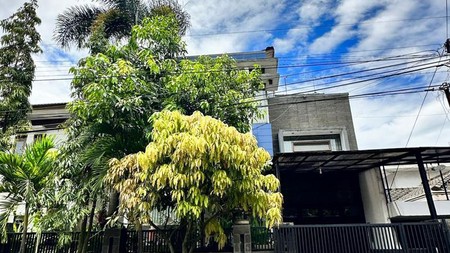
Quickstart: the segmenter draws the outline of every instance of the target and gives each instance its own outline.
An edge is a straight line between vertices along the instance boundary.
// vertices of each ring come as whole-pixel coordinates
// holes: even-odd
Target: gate
[[[308,225],[282,226],[274,230],[275,250],[276,253],[359,253],[363,252],[378,253],[437,253],[450,252],[450,245],[448,231],[445,224],[437,222],[430,223],[410,223],[388,224],[360,224],[338,225]]]

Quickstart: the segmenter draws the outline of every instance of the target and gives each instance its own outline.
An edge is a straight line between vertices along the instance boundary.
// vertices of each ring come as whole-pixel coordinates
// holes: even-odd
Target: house
[[[15,137],[15,142],[14,151],[17,153],[22,153],[25,147],[44,134],[50,135],[54,136],[56,145],[61,144],[66,138],[63,130],[61,124],[68,120],[69,114],[65,107],[66,103],[56,103],[52,104],[48,104],[32,105],[32,113],[27,116],[32,125],[30,130],[18,133]],[[19,206],[14,217],[9,217],[8,222],[10,224],[14,222],[21,223],[23,218],[24,210],[24,206]],[[0,195],[0,198],[5,198],[6,194]]]
[[[55,136],[55,140],[56,144],[63,142],[66,138],[61,125],[63,123],[69,118],[69,113],[65,107],[67,103],[55,103],[51,104],[40,104],[32,106],[32,113],[27,116],[30,121],[32,126],[30,130],[20,133],[15,136],[15,151],[20,153],[27,144],[31,144],[34,140],[38,138],[44,134],[51,135]]]
[[[277,94],[279,78],[277,71],[278,61],[274,54],[274,49],[270,47],[261,51],[229,54],[232,58],[236,59],[240,68],[251,70],[257,63],[261,68],[265,89],[258,94],[260,109],[265,113],[265,117],[253,120],[252,132],[257,139],[259,144],[273,155],[274,172],[281,182],[280,189],[284,196],[283,220],[289,225],[278,230],[276,237],[283,252],[291,246],[298,247],[303,244],[311,252],[372,252],[365,249],[387,251],[416,249],[421,252],[437,252],[425,250],[438,249],[438,252],[449,252],[450,244],[443,239],[435,243],[427,244],[431,232],[435,233],[435,238],[441,238],[445,231],[441,223],[415,223],[411,225],[404,225],[404,221],[413,222],[450,217],[450,203],[446,186],[449,178],[449,169],[440,165],[450,163],[450,148],[443,147],[407,148],[371,150],[358,150],[349,101],[348,94],[289,94],[281,95]],[[43,133],[56,134],[58,140],[64,140],[64,135],[59,125],[69,117],[64,104],[34,105],[30,119],[33,125],[32,130],[17,135],[17,151]],[[298,239],[304,236],[302,241],[288,241],[295,237],[291,233],[296,233]],[[336,250],[326,250],[327,246]]]

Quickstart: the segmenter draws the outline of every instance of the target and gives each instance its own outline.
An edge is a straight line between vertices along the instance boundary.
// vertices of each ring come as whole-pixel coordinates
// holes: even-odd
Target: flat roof
[[[279,153],[274,156],[273,162],[279,171],[293,171],[297,173],[305,173],[317,171],[327,172],[350,171],[357,172],[366,170],[381,166],[394,165],[408,165],[417,164],[416,158],[416,154],[420,154],[424,163],[450,163],[450,147],[416,147],[414,148],[402,148],[380,149],[366,150],[344,151],[323,151],[305,152]]]

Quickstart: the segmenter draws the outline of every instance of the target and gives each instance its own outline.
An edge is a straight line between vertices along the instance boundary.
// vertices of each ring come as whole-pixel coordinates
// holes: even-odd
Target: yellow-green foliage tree
[[[263,149],[258,147],[256,140],[250,133],[244,134],[218,120],[195,111],[190,117],[177,112],[163,111],[152,116],[153,124],[152,139],[145,151],[129,155],[120,160],[112,160],[105,181],[120,193],[120,201],[119,212],[138,224],[151,224],[158,228],[151,219],[150,210],[171,208],[179,221],[179,231],[184,231],[182,246],[182,253],[192,252],[195,246],[189,239],[197,229],[202,229],[207,237],[213,236],[220,246],[225,244],[226,236],[220,222],[220,217],[228,217],[230,213],[239,210],[265,220],[268,227],[280,224],[281,218],[282,195],[278,192],[279,180],[273,175],[262,174],[270,166],[270,155]],[[170,252],[175,252],[174,243],[171,239]],[[202,214],[206,219],[199,225]]]

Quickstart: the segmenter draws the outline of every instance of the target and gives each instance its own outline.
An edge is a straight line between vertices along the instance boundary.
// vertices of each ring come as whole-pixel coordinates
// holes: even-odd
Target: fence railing
[[[144,230],[142,233],[142,241],[143,252],[168,253],[170,252],[168,239],[170,237],[174,247],[177,252],[181,251],[182,235],[181,231],[165,230]],[[231,229],[226,229],[225,231],[227,235],[227,241],[224,247],[219,249],[218,244],[211,238],[207,240],[201,235],[199,231],[191,235],[191,236],[188,240],[192,242],[195,246],[195,252],[228,252],[232,251],[232,244],[231,237],[232,239]],[[128,252],[137,252],[139,236],[137,231],[126,231],[126,235],[125,250]]]
[[[307,253],[311,252],[318,253],[333,253],[368,252],[379,253],[383,252],[396,253],[425,253],[450,252],[450,244],[446,225],[441,223],[434,222],[432,223],[414,223],[392,224],[363,224],[341,225],[327,225],[283,226],[274,231],[275,248],[275,252],[279,253],[290,252]]]
[[[37,248],[37,253],[59,253],[76,252],[79,240],[79,232],[62,234],[54,233],[40,233],[42,234],[30,233],[27,234],[26,253],[35,253]],[[162,253],[170,253],[167,237],[173,231],[149,230],[142,231],[143,248],[143,252]],[[198,232],[192,235],[190,240],[193,240],[196,247],[195,252],[232,252],[232,230],[230,228],[225,230],[227,237],[227,241],[224,247],[220,249],[215,241],[211,238],[207,240]],[[264,227],[251,227],[252,241],[252,251],[262,251],[273,250],[274,247],[273,234],[272,230]],[[15,253],[19,251],[22,235],[21,233],[10,233],[8,236],[8,244],[0,244],[0,253]],[[101,252],[103,240],[103,232],[96,232],[89,235],[88,248],[87,252],[92,253]],[[124,239],[125,248],[126,252],[138,252],[138,243],[139,237],[137,232],[128,230]],[[179,232],[175,232],[171,238],[176,249],[180,250],[182,238]],[[68,243],[58,246],[58,237],[65,236]]]
[[[272,229],[269,229],[265,227],[251,227],[252,248],[252,251],[267,251],[272,250],[274,249],[274,245],[273,234]]]
[[[79,232],[73,232],[62,234],[51,232],[39,233],[41,234],[33,233],[28,233],[26,239],[26,253],[35,253],[37,248],[37,253],[60,253],[75,252],[78,246],[79,238]],[[14,253],[19,252],[21,242],[22,234],[20,233],[8,233],[7,244],[0,244],[0,253]],[[87,253],[94,253],[101,252],[101,248],[103,240],[103,232],[90,233],[87,248]],[[58,240],[59,236],[64,236],[68,237],[68,243],[62,245],[58,245]]]

